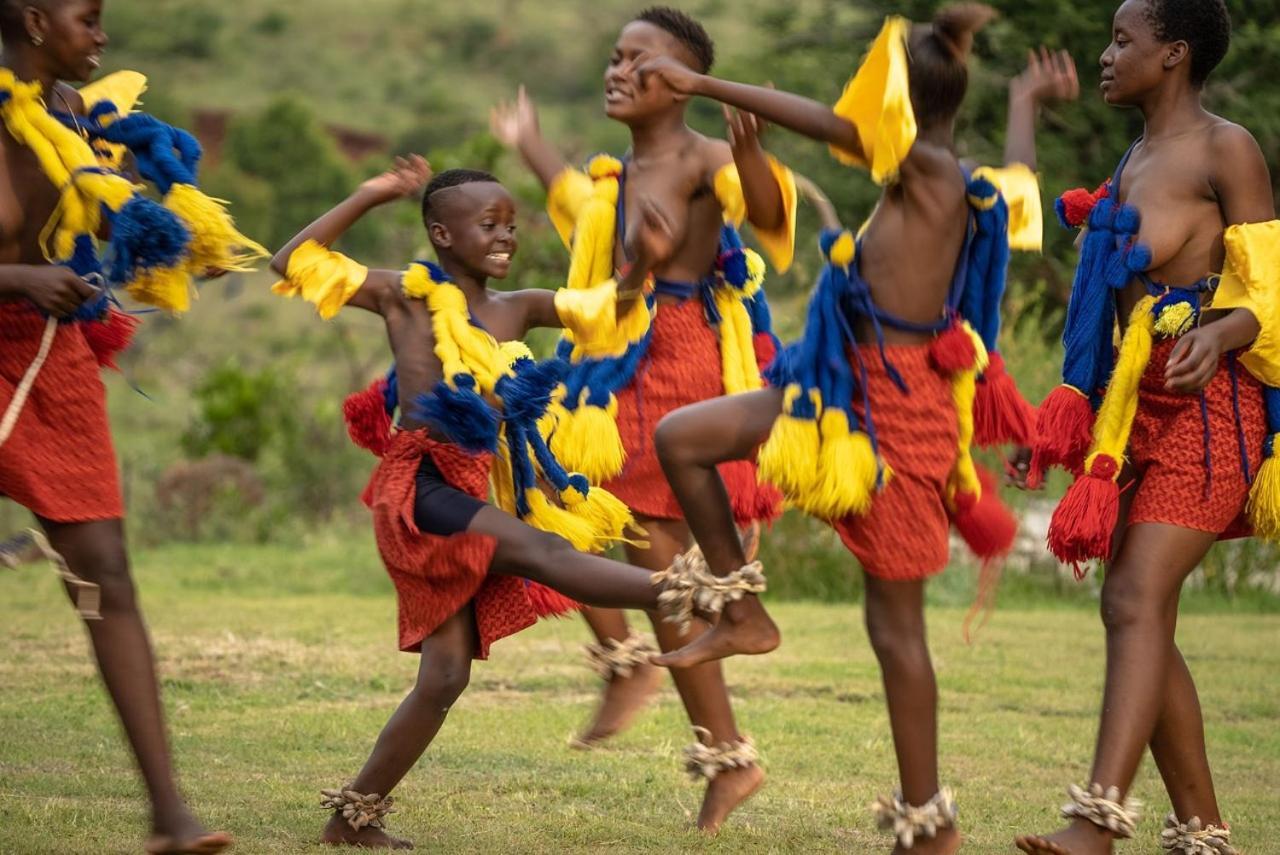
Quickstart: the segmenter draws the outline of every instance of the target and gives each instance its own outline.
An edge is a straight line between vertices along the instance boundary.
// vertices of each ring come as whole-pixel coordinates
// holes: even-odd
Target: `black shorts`
[[[429,454],[423,456],[415,481],[416,491],[414,506],[414,522],[421,532],[432,535],[447,536],[465,532],[476,514],[486,506],[485,502],[449,485]]]

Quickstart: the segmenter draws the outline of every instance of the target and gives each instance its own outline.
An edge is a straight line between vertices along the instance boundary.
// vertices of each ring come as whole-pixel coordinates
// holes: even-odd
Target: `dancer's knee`
[[[1171,601],[1169,594],[1161,585],[1154,584],[1150,574],[1139,573],[1137,568],[1118,568],[1109,572],[1103,586],[1101,598],[1101,614],[1104,625],[1109,632],[1122,631],[1136,627],[1163,625],[1169,618],[1169,610],[1176,607],[1176,598]]]
[[[922,621],[913,618],[908,619],[888,611],[869,608],[866,613],[866,627],[872,648],[883,667],[914,667],[928,663],[929,655]]]
[[[413,690],[412,695],[415,702],[434,711],[447,710],[457,701],[469,684],[471,672],[471,661],[469,657],[462,655],[444,657],[432,662],[431,667],[424,670]]]

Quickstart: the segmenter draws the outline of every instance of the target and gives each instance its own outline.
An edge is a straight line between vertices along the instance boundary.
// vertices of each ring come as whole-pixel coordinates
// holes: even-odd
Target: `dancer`
[[[1087,561],[1107,561],[1101,608],[1107,639],[1106,677],[1099,730],[1089,784],[1071,787],[1063,813],[1071,825],[1055,834],[1018,837],[1023,852],[1081,855],[1112,852],[1115,839],[1134,836],[1139,814],[1127,796],[1146,748],[1150,747],[1172,803],[1160,843],[1174,852],[1234,853],[1215,795],[1196,686],[1175,640],[1179,595],[1184,581],[1219,537],[1238,533],[1245,509],[1258,535],[1274,538],[1280,533],[1280,484],[1271,455],[1280,419],[1280,352],[1274,343],[1280,328],[1280,235],[1265,158],[1248,130],[1206,111],[1202,101],[1205,82],[1228,51],[1231,23],[1223,0],[1127,0],[1114,13],[1112,40],[1101,56],[1101,89],[1107,104],[1140,109],[1146,125],[1099,192],[1072,191],[1057,206],[1066,224],[1086,227],[1065,330],[1064,382],[1041,407],[1041,433],[1030,473],[1037,481],[1048,465],[1061,465],[1078,476],[1051,519],[1051,551],[1082,574]],[[1112,349],[1117,318],[1122,319],[1123,339],[1117,355]]]
[[[651,437],[660,418],[680,406],[724,394],[761,388],[760,367],[775,351],[762,284],[764,264],[755,253],[744,249],[735,227],[745,219],[777,268],[785,271],[792,259],[796,192],[790,172],[762,151],[751,115],[727,114],[730,142],[708,139],[685,125],[687,98],[660,85],[643,89],[633,70],[646,56],[668,56],[706,71],[714,63],[714,45],[702,26],[680,11],[658,6],[644,11],[622,29],[604,74],[605,114],[631,130],[632,150],[622,161],[603,156],[593,159],[586,174],[569,168],[541,136],[533,103],[522,90],[517,103],[494,110],[494,134],[519,152],[548,190],[548,211],[572,253],[570,288],[592,286],[628,263],[625,247],[615,237],[638,215],[640,198],[651,194],[673,216],[677,248],[670,261],[656,269],[655,318],[628,348],[602,360],[571,353],[575,365],[556,411],[559,421],[552,446],[575,466],[627,502],[647,534],[649,546],[627,545],[627,560],[652,572],[663,570],[691,543],[689,529],[660,469]],[[590,647],[591,662],[608,681],[599,711],[575,744],[587,748],[622,730],[655,688],[651,646],[630,630],[621,612],[590,610],[586,615],[599,643]],[[671,673],[699,739],[686,750],[687,767],[696,778],[714,767],[700,761],[710,746],[744,746],[718,664],[676,669]],[[732,810],[762,784],[764,772],[753,762],[710,779],[698,818],[699,828],[714,833]],[[777,490],[759,486],[751,462],[734,462],[721,469],[739,526],[772,520],[780,511]],[[654,622],[660,649],[675,650],[703,630],[701,621],[686,628]]]
[[[625,506],[608,492],[565,470],[548,448],[540,424],[564,365],[559,359],[536,364],[519,340],[531,326],[569,326],[583,348],[610,347],[609,338],[649,319],[642,293],[649,269],[665,260],[674,247],[673,229],[658,206],[644,199],[626,244],[636,260],[625,278],[585,290],[496,292],[486,286],[488,278],[506,278],[516,247],[513,198],[490,174],[453,169],[432,177],[425,161],[415,156],[363,185],[350,197],[296,236],[273,260],[273,268],[287,276],[277,293],[303,296],[330,318],[346,304],[382,315],[396,360],[394,377],[348,401],[347,414],[353,437],[382,458],[363,497],[373,513],[378,546],[399,596],[399,648],[421,654],[417,684],[386,725],[362,771],[349,785],[325,792],[323,805],[334,811],[321,839],[328,844],[410,849],[411,843],[385,834],[382,820],[391,810],[390,792],[426,750],[469,680],[471,659],[487,657],[491,643],[533,624],[539,615],[565,613],[581,601],[607,607],[657,608],[660,592],[667,600],[696,597],[699,589],[654,586],[649,573],[578,550],[600,549],[621,538],[631,518]],[[416,261],[407,271],[371,270],[327,248],[373,207],[416,193],[425,185],[422,216],[440,265]],[[398,430],[386,413],[398,404],[401,416]],[[498,507],[485,503],[491,478]]]
[[[821,246],[828,262],[811,302],[804,340],[785,349],[768,372],[775,388],[686,407],[665,418],[656,436],[660,459],[702,549],[678,561],[671,576],[705,567],[726,576],[744,563],[715,467],[723,461],[758,456],[761,476],[780,487],[790,502],[833,525],[864,568],[867,632],[881,664],[902,789],[874,805],[878,820],[898,836],[895,851],[954,852],[961,844],[951,792],[939,786],[936,750],[936,687],[924,630],[924,582],[946,566],[951,523],[983,560],[986,591],[998,559],[1012,544],[1015,522],[999,501],[992,477],[978,471],[970,455],[970,441],[1026,442],[1034,414],[989,352],[995,348],[1009,247],[1039,246],[1039,200],[1034,174],[1034,118],[1040,102],[1075,96],[1074,68],[1067,56],[1041,53],[1012,85],[1007,169],[979,169],[968,178],[953,150],[953,125],[967,87],[967,61],[974,34],[994,13],[983,5],[945,7],[928,26],[890,18],[836,108],[776,90],[716,80],[665,58],[647,59],[638,72],[679,92],[712,97],[832,145],[840,159],[865,166],[887,188],[858,240],[828,215]],[[728,605],[716,627],[686,648],[655,660],[677,667],[766,646],[777,633],[755,596]]]
[[[0,209],[0,493],[33,512],[41,528],[5,544],[3,562],[12,564],[25,554],[47,556],[66,582],[86,624],[102,678],[139,767],[150,799],[152,834],[145,847],[149,853],[214,853],[231,845],[229,834],[206,831],[184,802],[174,778],[150,642],[138,607],[124,539],[122,498],[99,370],[127,345],[137,321],[116,307],[112,289],[124,288],[137,300],[178,312],[186,307],[193,275],[236,269],[265,251],[235,231],[224,210],[194,186],[198,147],[188,135],[129,109],[145,84],[143,76],[124,71],[77,91],[62,81],[85,83],[97,69],[108,40],[102,26],[102,0],[3,0],[0,4],[3,65],[0,69],[0,118],[3,122]],[[136,192],[133,181],[117,172],[123,142],[133,150],[138,171],[164,195],[163,207]],[[181,149],[162,165],[147,157],[147,143],[163,137]],[[110,232],[111,264],[102,264],[95,235]]]

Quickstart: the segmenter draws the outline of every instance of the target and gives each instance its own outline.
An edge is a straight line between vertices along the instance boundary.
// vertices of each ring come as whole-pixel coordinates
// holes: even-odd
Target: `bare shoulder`
[[[699,150],[700,158],[707,171],[713,174],[727,164],[733,162],[732,149],[727,141],[699,135]]]
[[[1239,124],[1220,118],[1210,129],[1209,144],[1215,164],[1227,169],[1242,165],[1252,165],[1265,162],[1260,146],[1251,132]],[[1234,163],[1237,159],[1243,163]]]

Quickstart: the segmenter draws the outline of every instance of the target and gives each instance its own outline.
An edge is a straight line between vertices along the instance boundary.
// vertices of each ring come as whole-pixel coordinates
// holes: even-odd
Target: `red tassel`
[[[379,378],[366,389],[351,395],[344,400],[343,413],[349,436],[355,444],[381,457],[390,448],[392,424],[390,415],[386,412],[384,392],[387,384],[385,378]]]
[[[130,346],[140,321],[135,317],[112,307],[102,320],[81,323],[81,330],[87,343],[100,367],[120,370],[114,358]]]
[[[990,353],[990,364],[977,385],[974,408],[975,444],[982,447],[1011,443],[1025,447],[1034,445],[1037,411],[1021,394],[1011,376],[1007,373],[1002,356],[998,353]]]
[[[1013,547],[1017,530],[1017,520],[1001,500],[995,478],[991,473],[981,467],[977,467],[982,490],[980,497],[967,493],[958,493],[955,498],[955,509],[952,513],[952,521],[962,538],[977,557],[989,561],[1005,556]]]
[[[554,616],[558,617],[566,615],[581,609],[581,604],[541,584],[526,580],[525,592],[536,614],[540,617]]]
[[[1109,558],[1112,540],[1119,516],[1119,488],[1115,479],[1119,463],[1108,455],[1099,455],[1094,460],[1088,473],[1076,479],[1058,505],[1052,517],[1048,534],[1048,548],[1061,562],[1072,565],[1077,579],[1083,579],[1087,572],[1087,562]]]
[[[1077,188],[1067,191],[1060,197],[1062,217],[1067,225],[1074,228],[1078,228],[1085,225],[1093,209],[1099,200],[1109,196],[1108,184],[1104,184],[1092,193],[1083,188]]]
[[[1043,484],[1045,472],[1051,467],[1058,466],[1079,475],[1083,469],[1084,459],[1091,444],[1094,414],[1088,399],[1071,387],[1060,386],[1053,389],[1040,406],[1033,436],[1033,453],[1027,485],[1036,489]]]
[[[972,338],[959,324],[955,323],[936,337],[930,345],[929,356],[932,364],[939,373],[949,376],[973,367],[977,359],[977,355]]]
[[[773,361],[777,354],[777,346],[773,336],[764,332],[753,335],[753,346],[757,365],[762,373]]]

